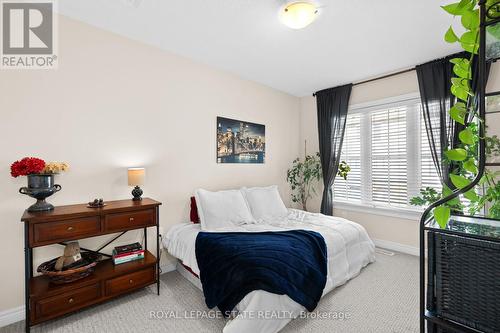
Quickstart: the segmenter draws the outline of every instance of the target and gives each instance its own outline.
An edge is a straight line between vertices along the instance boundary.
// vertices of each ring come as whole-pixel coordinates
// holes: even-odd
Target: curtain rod
[[[364,84],[375,81],[391,77],[409,72],[413,71],[417,68],[416,67],[412,67],[407,69],[406,69],[396,72],[388,74],[373,78],[358,82],[354,83],[353,86]],[[317,93],[313,93],[313,97],[315,97]]]
[[[415,66],[413,67],[395,72],[377,77],[354,83],[353,82],[353,86],[355,86],[383,79],[402,74],[416,70]],[[492,59],[486,60],[492,64],[497,62],[500,58],[496,58]],[[313,97],[315,97],[317,93],[312,93]]]

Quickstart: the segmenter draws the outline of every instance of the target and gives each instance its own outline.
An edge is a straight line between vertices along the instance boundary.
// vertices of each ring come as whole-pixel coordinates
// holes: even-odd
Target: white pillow
[[[201,189],[195,190],[195,197],[202,230],[209,231],[214,231],[223,228],[233,228],[237,225],[249,223],[255,223],[246,201],[240,190],[231,190],[212,192]]]
[[[282,218],[288,215],[288,211],[281,198],[276,185],[265,187],[241,188],[242,192],[245,194],[245,198],[249,206],[254,219],[259,222]]]

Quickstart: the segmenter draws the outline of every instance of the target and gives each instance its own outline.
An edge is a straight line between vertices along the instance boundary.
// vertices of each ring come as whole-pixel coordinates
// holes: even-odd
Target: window
[[[421,109],[419,98],[402,97],[395,102],[357,107],[350,110],[348,114],[341,158],[348,163],[351,169],[346,181],[336,176],[333,188],[335,201],[355,203],[376,207],[389,207],[410,208],[409,201],[412,197],[418,195],[421,188],[428,186],[435,188],[439,191],[441,186],[434,165],[431,155]]]
[[[437,189],[435,190],[441,191],[442,186],[439,178],[436,171],[435,166],[433,161],[429,144],[427,137],[426,127],[424,121],[422,117],[422,112],[420,109],[421,124],[420,128],[421,132],[420,136],[421,138],[421,159],[420,157],[421,173],[422,177],[421,182],[421,188],[430,187]],[[439,123],[440,119],[437,117],[432,117],[431,121],[433,128],[439,128]],[[440,148],[438,145],[438,157],[440,153]],[[439,108],[439,104],[434,107]]]
[[[347,182],[340,177],[336,177],[334,184],[334,195],[336,199],[347,201],[361,201],[362,190],[361,171],[361,118],[360,114],[355,114],[347,118],[341,157],[342,160],[347,162],[351,169],[348,175]]]

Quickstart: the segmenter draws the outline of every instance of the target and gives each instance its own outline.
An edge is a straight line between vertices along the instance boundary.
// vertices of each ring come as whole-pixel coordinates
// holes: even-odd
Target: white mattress
[[[241,225],[230,229],[217,230],[221,232],[228,231],[257,232],[266,231],[278,231],[300,229],[316,231],[322,235],[327,246],[328,262],[328,275],[323,295],[359,274],[362,268],[375,260],[375,246],[362,226],[346,219],[290,209],[288,217],[278,221],[269,221],[265,223]],[[237,305],[236,310],[251,315],[237,317],[228,322],[223,333],[230,333],[277,332],[282,328],[292,319],[297,317],[305,309],[285,295],[280,295],[258,290],[250,293]],[[195,248],[195,242],[197,235],[201,230],[199,224],[187,223],[178,223],[170,228],[163,241],[165,247],[171,255],[179,259],[199,276],[199,270],[196,259]],[[281,316],[271,318],[256,318],[253,313],[268,311],[291,314],[285,318]]]

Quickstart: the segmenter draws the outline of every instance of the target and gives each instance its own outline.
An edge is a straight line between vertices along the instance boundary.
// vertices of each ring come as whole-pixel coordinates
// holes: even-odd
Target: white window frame
[[[402,218],[408,220],[419,220],[424,209],[421,207],[398,207],[373,204],[370,197],[372,192],[370,188],[362,192],[361,202],[343,201],[334,197],[334,201],[333,205],[334,209],[339,209],[356,212],[368,213],[376,215],[388,216]],[[417,172],[420,168],[417,162],[419,162],[421,157],[421,150],[415,148],[422,146],[420,133],[421,119],[419,112],[407,112],[407,141],[407,149],[408,165],[407,174],[408,183],[420,184],[421,172]],[[349,107],[348,115],[363,113],[365,114],[385,106],[396,107],[399,105],[407,105],[414,102],[420,103],[420,93],[411,93],[403,95],[362,103],[356,104]],[[369,168],[366,164],[371,164],[370,140],[371,136],[371,126],[369,117],[362,117],[361,128],[364,134],[361,138],[361,155],[370,157],[367,159],[362,159],[361,170],[362,184],[363,188],[371,187],[371,174]],[[409,198],[420,195],[416,186],[409,186],[409,190],[408,194]]]

